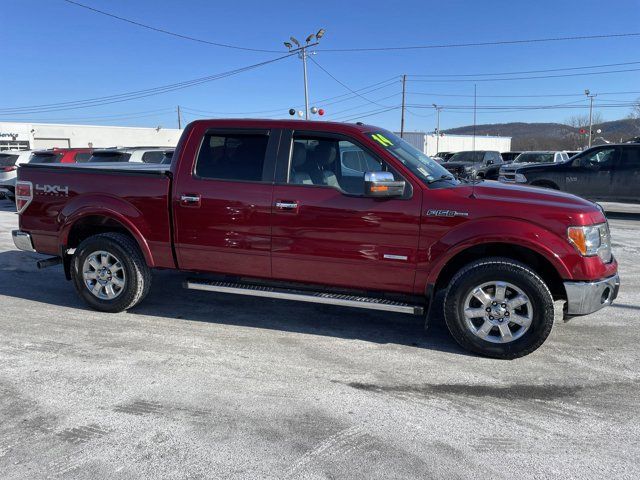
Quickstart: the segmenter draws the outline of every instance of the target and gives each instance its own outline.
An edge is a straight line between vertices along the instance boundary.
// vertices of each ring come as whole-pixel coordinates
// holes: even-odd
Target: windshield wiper
[[[455,180],[455,178],[451,175],[445,174],[440,177],[435,179],[432,179],[428,181],[428,184],[432,184],[440,181],[449,180]]]

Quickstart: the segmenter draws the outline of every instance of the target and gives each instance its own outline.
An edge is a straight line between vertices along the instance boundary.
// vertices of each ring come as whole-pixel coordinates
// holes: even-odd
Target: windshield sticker
[[[430,177],[430,173],[423,167],[418,167],[417,170],[426,177]]]
[[[384,147],[389,147],[394,145],[391,141],[381,134],[377,133],[378,134],[373,134],[370,136]]]

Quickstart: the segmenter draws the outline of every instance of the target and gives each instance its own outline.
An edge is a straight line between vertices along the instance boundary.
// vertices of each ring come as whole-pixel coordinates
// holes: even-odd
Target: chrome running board
[[[424,314],[424,306],[411,304],[389,300],[369,297],[321,292],[279,288],[267,286],[217,281],[187,280],[183,286],[187,289],[234,294],[307,302],[385,311],[419,315]]]

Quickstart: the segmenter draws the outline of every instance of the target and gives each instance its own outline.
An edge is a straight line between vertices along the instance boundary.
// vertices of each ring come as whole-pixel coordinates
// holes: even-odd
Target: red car
[[[16,196],[21,228],[12,234],[17,248],[55,255],[40,266],[63,262],[67,279],[72,279],[80,296],[94,309],[115,313],[136,306],[149,291],[152,268],[176,269],[209,274],[186,282],[187,288],[424,315],[428,319],[430,306],[438,291],[444,291],[445,320],[451,333],[462,346],[476,353],[499,358],[516,358],[538,349],[550,333],[554,318],[554,300],[564,300],[566,316],[590,314],[616,299],[619,281],[606,218],[598,205],[568,194],[489,181],[457,181],[443,167],[390,132],[370,125],[286,120],[198,120],[186,127],[170,165],[116,164],[112,166],[28,164],[19,168]]]
[[[82,163],[87,162],[94,150],[90,148],[52,148],[54,149],[43,150],[34,152],[30,158],[29,163]]]

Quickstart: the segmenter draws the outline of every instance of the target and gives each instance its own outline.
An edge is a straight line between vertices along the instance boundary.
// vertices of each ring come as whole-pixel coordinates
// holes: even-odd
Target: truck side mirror
[[[404,194],[405,186],[405,181],[396,181],[392,173],[390,172],[378,171],[376,172],[366,172],[364,176],[364,186],[365,196],[370,197],[399,197]]]

